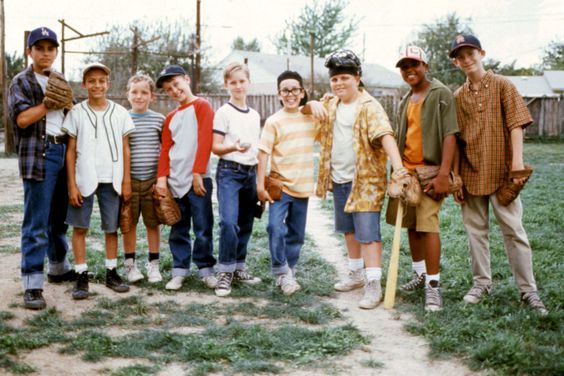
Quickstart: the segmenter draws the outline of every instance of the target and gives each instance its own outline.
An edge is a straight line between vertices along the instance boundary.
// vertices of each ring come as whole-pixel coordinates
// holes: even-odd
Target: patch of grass
[[[383,363],[372,358],[370,358],[368,359],[361,362],[361,363],[364,367],[376,369],[379,369],[384,367],[384,363]]]
[[[131,366],[124,367],[119,369],[114,372],[110,373],[111,376],[151,376],[156,374],[159,368],[158,367],[154,367],[143,365],[135,365]]]

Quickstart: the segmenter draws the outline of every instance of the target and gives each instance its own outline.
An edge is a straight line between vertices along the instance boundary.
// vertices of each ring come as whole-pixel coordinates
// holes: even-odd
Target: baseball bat
[[[384,308],[388,309],[392,309],[394,305],[397,285],[397,281],[399,262],[402,220],[403,218],[403,205],[399,199],[396,216],[396,221],[389,266],[388,271],[385,294],[384,301]]]

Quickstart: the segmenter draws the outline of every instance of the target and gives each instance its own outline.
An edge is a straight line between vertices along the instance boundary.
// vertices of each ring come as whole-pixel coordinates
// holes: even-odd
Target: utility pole
[[[15,152],[15,148],[12,129],[8,116],[6,89],[7,89],[7,69],[5,55],[5,25],[4,4],[4,0],[0,0],[0,102],[2,106],[2,124],[4,128],[4,136],[5,150],[6,156]]]
[[[58,20],[58,22],[62,24],[61,39],[61,71],[64,76],[65,70],[65,43],[69,41],[80,39],[109,34],[109,32],[107,31],[89,34],[83,34],[72,27],[66,23],[64,19]],[[65,38],[65,28],[69,29],[79,36],[69,38]]]
[[[314,33],[310,31],[310,51],[311,63],[310,61],[311,69],[311,87],[310,92],[312,97],[315,97],[314,88]]]
[[[146,41],[143,40],[140,35],[137,27],[133,27],[129,29],[133,32],[133,38],[131,50],[131,76],[136,75],[138,68],[138,64],[139,48],[159,39],[161,38],[158,36]]]
[[[194,89],[195,93],[200,93],[201,87],[201,56],[200,52],[201,42],[201,33],[200,12],[200,8],[201,0],[197,0],[196,19],[196,54],[195,63],[194,82],[195,80]]]

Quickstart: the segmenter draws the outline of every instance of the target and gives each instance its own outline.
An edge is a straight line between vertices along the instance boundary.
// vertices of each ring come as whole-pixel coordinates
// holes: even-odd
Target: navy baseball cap
[[[55,46],[59,46],[56,33],[52,30],[46,27],[40,27],[31,31],[28,36],[27,45],[29,49],[38,42],[43,40],[47,40],[52,42]]]
[[[163,81],[170,77],[181,75],[183,75],[181,76],[187,75],[185,71],[181,66],[177,65],[168,65],[160,72],[158,77],[156,83],[157,88],[161,88],[162,86]]]
[[[480,50],[482,49],[481,44],[477,37],[469,34],[458,34],[455,38],[451,44],[451,49],[449,53],[449,58],[454,58],[457,50],[462,47],[472,47]]]

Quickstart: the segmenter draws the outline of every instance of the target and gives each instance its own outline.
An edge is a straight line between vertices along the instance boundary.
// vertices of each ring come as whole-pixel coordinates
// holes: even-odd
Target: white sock
[[[426,284],[429,284],[432,280],[436,280],[438,283],[440,280],[440,273],[432,275],[426,275]]]
[[[84,272],[88,270],[88,267],[86,263],[82,264],[75,264],[75,272],[79,274]]]
[[[364,268],[364,261],[362,258],[356,259],[348,258],[348,265],[350,270],[355,271]]]
[[[412,267],[413,269],[417,274],[419,276],[424,273],[426,273],[426,267],[425,260],[421,260],[423,261],[413,261],[412,263]]]
[[[382,271],[381,267],[369,267],[365,269],[366,277],[367,281],[380,280],[382,276]]]
[[[117,258],[115,259],[105,259],[105,265],[107,269],[113,269],[117,267]]]

